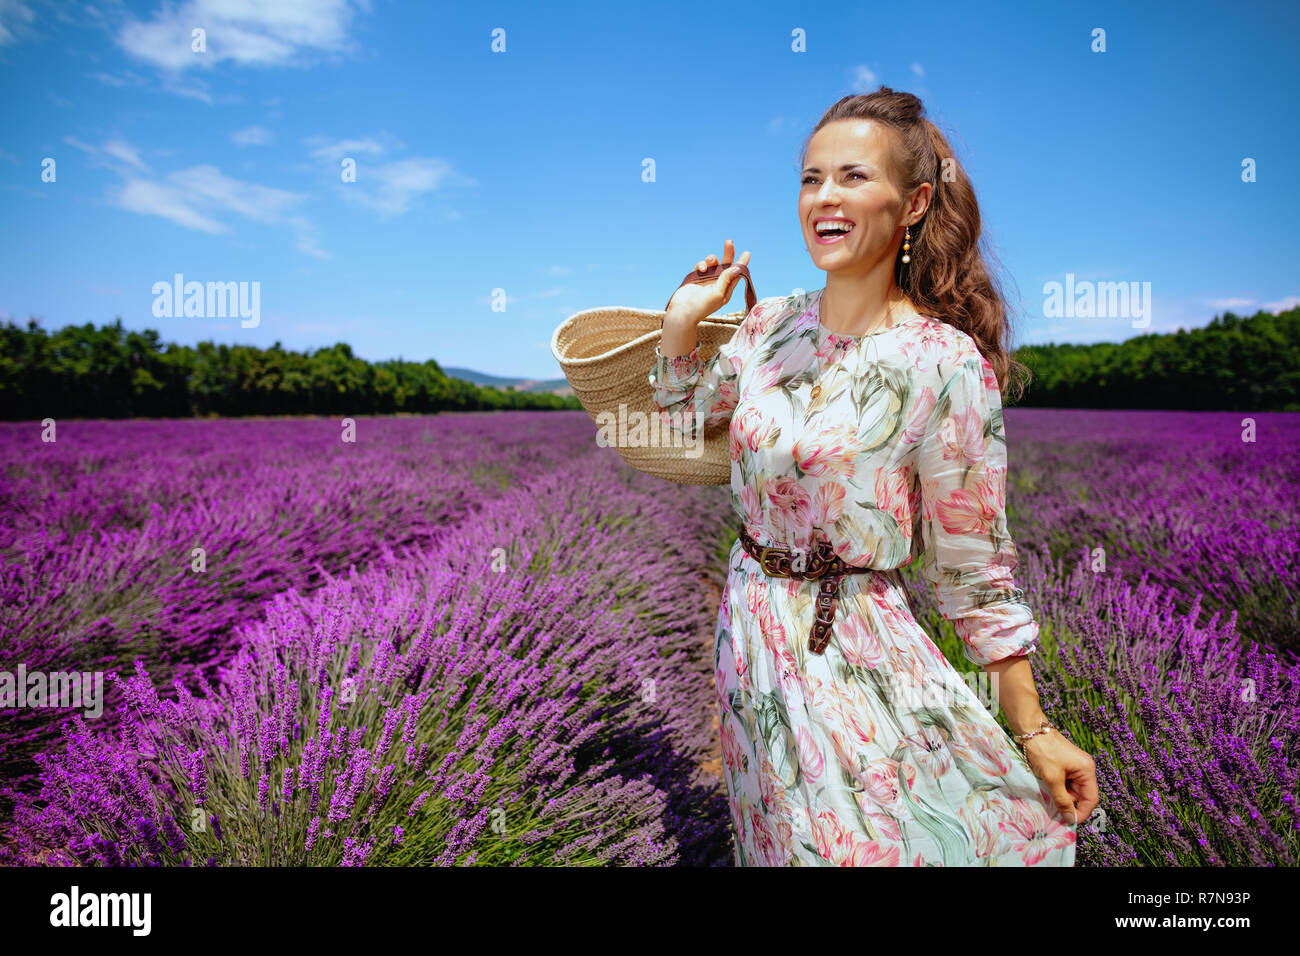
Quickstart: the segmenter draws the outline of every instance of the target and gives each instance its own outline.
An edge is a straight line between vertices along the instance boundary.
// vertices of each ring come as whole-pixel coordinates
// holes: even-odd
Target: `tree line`
[[[345,342],[307,352],[285,350],[278,341],[269,348],[201,342],[195,347],[163,343],[157,330],[130,331],[123,328],[120,318],[102,327],[70,325],[50,333],[30,319],[25,330],[10,321],[0,328],[0,419],[16,420],[70,417],[112,418],[320,414],[325,415],[382,414],[480,410],[581,408],[574,397],[482,387],[446,375],[435,360],[370,362],[357,357]]]
[[[1262,311],[1246,319],[1227,311],[1202,328],[1178,332],[1139,335],[1120,343],[1025,345],[1016,350],[1016,358],[1030,368],[1033,377],[1018,405],[1031,407],[1253,411],[1300,411],[1300,307],[1276,315]]]
[[[129,331],[117,320],[101,327],[71,325],[50,333],[30,319],[25,330],[10,321],[0,328],[0,419],[29,420],[51,417],[166,417],[319,414],[379,414],[506,409],[580,409],[575,397],[490,388],[447,376],[435,360],[370,362],[356,357],[345,342],[307,352],[284,350],[278,341],[269,348],[201,342],[195,347],[163,343],[157,330]],[[1300,411],[1300,307],[1275,315],[1263,311],[1245,319],[1227,311],[1201,329],[1135,336],[1121,343],[1025,345],[1014,355],[1032,371],[1032,378],[1018,406],[1045,407],[1270,411]]]

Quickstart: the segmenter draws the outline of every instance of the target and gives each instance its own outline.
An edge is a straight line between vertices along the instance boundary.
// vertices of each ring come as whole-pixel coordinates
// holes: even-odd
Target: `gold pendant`
[[[819,395],[821,390],[820,385],[814,385],[811,391],[811,398],[816,399]]]

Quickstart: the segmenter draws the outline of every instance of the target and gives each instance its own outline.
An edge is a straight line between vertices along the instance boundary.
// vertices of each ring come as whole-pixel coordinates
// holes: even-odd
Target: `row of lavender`
[[[715,863],[728,855],[725,798],[695,778],[712,745],[707,708],[713,700],[699,639],[714,623],[705,580],[673,571],[706,566],[723,527],[715,489],[673,489],[629,471],[609,454],[588,454],[498,496],[427,549],[385,555],[369,569],[331,578],[310,596],[288,590],[265,605],[263,617],[237,627],[238,650],[214,688],[166,692],[143,664],[119,681],[125,709],[121,735],[77,718],[66,729],[66,752],[43,757],[39,794],[17,794],[15,862],[194,865]],[[639,549],[650,540],[662,545],[663,564],[639,561]]]
[[[718,788],[698,786],[692,769],[710,750],[711,675],[697,664],[716,612],[694,571],[708,564],[726,512],[722,489],[678,489],[630,472],[608,451],[595,452],[586,416],[547,415],[542,433],[510,434],[476,468],[542,443],[560,466],[533,465],[533,485],[488,496],[424,549],[382,553],[378,566],[329,579],[313,594],[294,584],[236,626],[224,646],[241,648],[214,689],[178,694],[148,666],[120,683],[124,736],[102,722],[77,723],[63,745],[47,747],[35,796],[19,796],[14,860],[111,863],[716,862],[725,859],[726,808]],[[1222,548],[1243,508],[1223,504],[1237,488],[1247,489],[1269,534],[1294,532],[1295,477],[1281,454],[1227,453],[1222,424],[1200,415],[1191,426],[1156,416],[1128,430],[1090,414],[1008,412],[1013,454],[1011,501],[1023,563],[1019,576],[1043,625],[1045,643],[1035,665],[1045,707],[1099,762],[1104,811],[1083,834],[1080,863],[1178,865],[1297,861],[1297,669],[1258,647],[1243,648],[1236,620],[1201,607],[1233,598],[1225,584],[1261,574],[1254,564],[1234,576],[1192,561]],[[920,588],[915,602],[956,662],[962,660],[950,628],[935,618],[931,596]],[[1169,513],[1198,507],[1196,524],[1159,536],[1160,494]],[[1286,455],[1296,447],[1294,427],[1282,418],[1260,429]],[[659,563],[646,565],[636,551],[647,545],[663,549]],[[1034,547],[1051,544],[1070,559],[1055,563]],[[1115,477],[1146,474],[1138,494]],[[1194,581],[1221,587],[1207,602]],[[535,430],[539,417],[523,416],[513,427]],[[1098,570],[1096,547],[1105,548],[1111,563]],[[1218,467],[1218,494],[1203,487]]]
[[[1205,609],[1237,613],[1237,629],[1243,637],[1278,649],[1293,661],[1300,652],[1300,561],[1300,415],[1123,411],[1067,411],[1012,409],[1005,413],[1010,452],[1008,507],[1018,546],[1051,548],[1052,554],[1083,558],[1104,573],[1166,585],[1181,594],[1184,607],[1198,598]]]
[[[0,645],[6,664],[22,663],[28,672],[129,668],[139,656],[160,684],[208,676],[230,656],[235,626],[259,616],[261,603],[289,589],[311,590],[332,574],[412,544],[425,544],[509,485],[550,471],[587,440],[582,421],[566,414],[547,423],[546,416],[517,413],[428,418],[360,419],[348,433],[338,420],[66,422],[52,434],[39,424],[0,424]],[[0,770],[10,780],[32,769],[28,756],[57,741],[56,711],[19,708],[0,720]],[[111,727],[118,717],[112,700],[101,721]]]

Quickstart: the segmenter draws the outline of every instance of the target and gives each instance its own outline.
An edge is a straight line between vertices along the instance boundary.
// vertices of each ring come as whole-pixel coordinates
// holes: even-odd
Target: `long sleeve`
[[[981,666],[1035,651],[1039,627],[1012,576],[1017,566],[1016,551],[1007,528],[1005,502],[1007,453],[1000,394],[992,367],[979,352],[964,359],[940,389],[919,448],[918,466],[922,496],[923,573],[936,586],[941,614],[953,622],[968,660]]]
[[[747,355],[753,348],[763,319],[771,305],[768,299],[758,301],[731,337],[707,363],[701,359],[699,343],[688,355],[665,357],[656,345],[654,364],[649,373],[649,382],[654,390],[654,401],[661,410],[671,414],[689,433],[701,415],[704,427],[720,425],[730,420],[738,402],[737,383]]]

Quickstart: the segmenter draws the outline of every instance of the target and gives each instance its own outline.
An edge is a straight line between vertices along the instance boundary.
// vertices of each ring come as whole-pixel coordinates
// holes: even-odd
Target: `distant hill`
[[[560,378],[546,380],[500,377],[461,367],[440,366],[448,376],[470,382],[476,385],[501,389],[538,393],[548,393],[558,395],[569,395],[573,392],[566,379]]]

